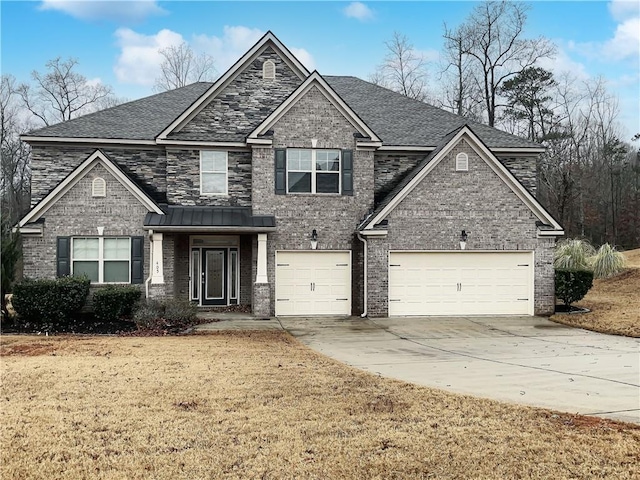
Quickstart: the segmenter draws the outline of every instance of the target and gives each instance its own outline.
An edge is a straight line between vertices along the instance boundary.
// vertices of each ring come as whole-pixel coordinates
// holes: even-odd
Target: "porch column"
[[[153,233],[151,237],[152,245],[152,257],[153,261],[152,270],[152,275],[151,284],[164,284],[163,263],[163,233]]]
[[[264,284],[268,283],[267,270],[267,234],[258,234],[258,242],[257,265],[257,269],[256,282],[254,283],[260,284]]]

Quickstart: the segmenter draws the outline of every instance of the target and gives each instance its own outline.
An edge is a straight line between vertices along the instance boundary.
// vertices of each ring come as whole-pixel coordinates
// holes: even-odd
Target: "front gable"
[[[308,71],[272,33],[268,33],[217,81],[188,109],[181,115],[158,136],[158,143],[211,142],[243,143],[246,137],[274,108],[285,100],[300,84],[308,75]]]
[[[538,230],[538,235],[558,236],[563,234],[562,228],[556,221],[482,142],[468,126],[464,126],[446,137],[443,143],[408,175],[402,183],[385,198],[374,212],[363,224],[361,228],[363,234],[380,231],[379,225],[397,209],[403,212],[411,212],[411,203],[419,199],[412,215],[424,210],[425,206],[446,212],[462,212],[459,219],[499,218],[503,228],[512,221],[507,219],[523,219],[529,216],[532,223],[547,226]],[[503,209],[502,214],[497,214],[495,209]],[[466,156],[466,170],[463,168]]]
[[[100,150],[96,151],[74,170],[22,218],[18,224],[18,228],[26,227],[25,225],[39,221],[46,213],[81,182],[84,187],[82,197],[77,199],[75,205],[81,210],[89,203],[95,199],[108,198],[113,195],[117,201],[128,203],[132,202],[140,204],[148,211],[163,214],[162,210],[148,195],[126,176],[124,172],[104,154]],[[110,190],[110,185],[115,185],[117,189],[116,193]]]
[[[281,131],[272,135],[281,137],[288,136],[288,132],[296,132],[299,141],[308,141],[312,138],[316,138],[324,133],[328,136],[345,135],[350,136],[349,143],[355,142],[359,146],[373,148],[380,146],[381,142],[375,133],[335,92],[315,70],[297,89],[250,133],[247,138],[247,143],[268,144],[272,142],[265,137],[276,128]],[[321,146],[317,148],[327,148],[332,145]]]

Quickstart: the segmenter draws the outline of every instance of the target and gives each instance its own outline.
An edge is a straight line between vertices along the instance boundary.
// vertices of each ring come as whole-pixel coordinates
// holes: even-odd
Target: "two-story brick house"
[[[146,295],[188,299],[200,305],[250,305],[255,315],[371,315],[547,314],[554,310],[552,251],[555,239],[563,230],[535,199],[536,159],[542,147],[488,126],[466,122],[463,118],[352,77],[331,77],[309,72],[272,33],[268,33],[214,83],[197,83],[38,130],[22,138],[32,145],[32,209],[18,224],[23,237],[25,275],[32,278],[87,274],[95,284],[128,283],[144,285]]]

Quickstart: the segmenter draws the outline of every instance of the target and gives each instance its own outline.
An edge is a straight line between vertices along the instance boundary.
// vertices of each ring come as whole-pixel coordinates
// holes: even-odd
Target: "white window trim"
[[[228,156],[228,151],[216,150],[210,149],[212,150],[207,149],[205,150],[200,150],[200,166],[199,170],[200,184],[200,196],[228,196],[228,186],[229,176],[228,171],[229,167]],[[203,190],[203,173],[224,173],[219,171],[211,171],[203,172],[203,152],[219,152],[225,154],[225,188],[224,192],[213,193],[205,192]]]
[[[98,262],[98,282],[91,282],[97,285],[98,284],[131,284],[131,237],[121,236],[113,237],[80,236],[71,238],[71,259],[70,263],[71,275],[73,276],[73,270],[75,261],[85,261]],[[129,256],[127,260],[128,264],[128,280],[125,282],[104,282],[104,238],[111,239],[127,239],[129,245],[128,250]],[[78,239],[98,239],[99,248],[98,249],[98,259],[75,259],[73,256],[74,249],[73,248],[73,243]],[[108,261],[125,261],[123,260],[105,260]]]
[[[468,171],[469,161],[468,156],[466,153],[462,152],[456,155],[456,171]]]
[[[341,149],[325,149],[291,148],[287,148],[285,161],[286,169],[286,191],[287,195],[316,195],[329,196],[342,195],[342,153]],[[316,153],[319,151],[334,151],[338,152],[338,163],[339,167],[338,171],[326,171],[316,170]],[[289,192],[289,172],[307,173],[311,173],[311,192]],[[289,151],[298,151],[303,150],[311,151],[311,170],[303,170],[289,169]],[[338,178],[338,192],[326,192],[316,193],[316,177],[317,173],[337,174]]]
[[[101,177],[95,177],[92,182],[92,197],[106,197],[106,181]]]

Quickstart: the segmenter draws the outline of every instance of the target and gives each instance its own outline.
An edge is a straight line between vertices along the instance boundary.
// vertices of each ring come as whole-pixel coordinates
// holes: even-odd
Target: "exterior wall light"
[[[461,250],[465,250],[466,248],[466,244],[468,236],[465,230],[462,230],[459,241],[460,241],[460,248]]]
[[[318,237],[317,230],[315,229],[313,229],[311,236],[311,248],[312,250],[316,250],[317,249],[318,241]]]

